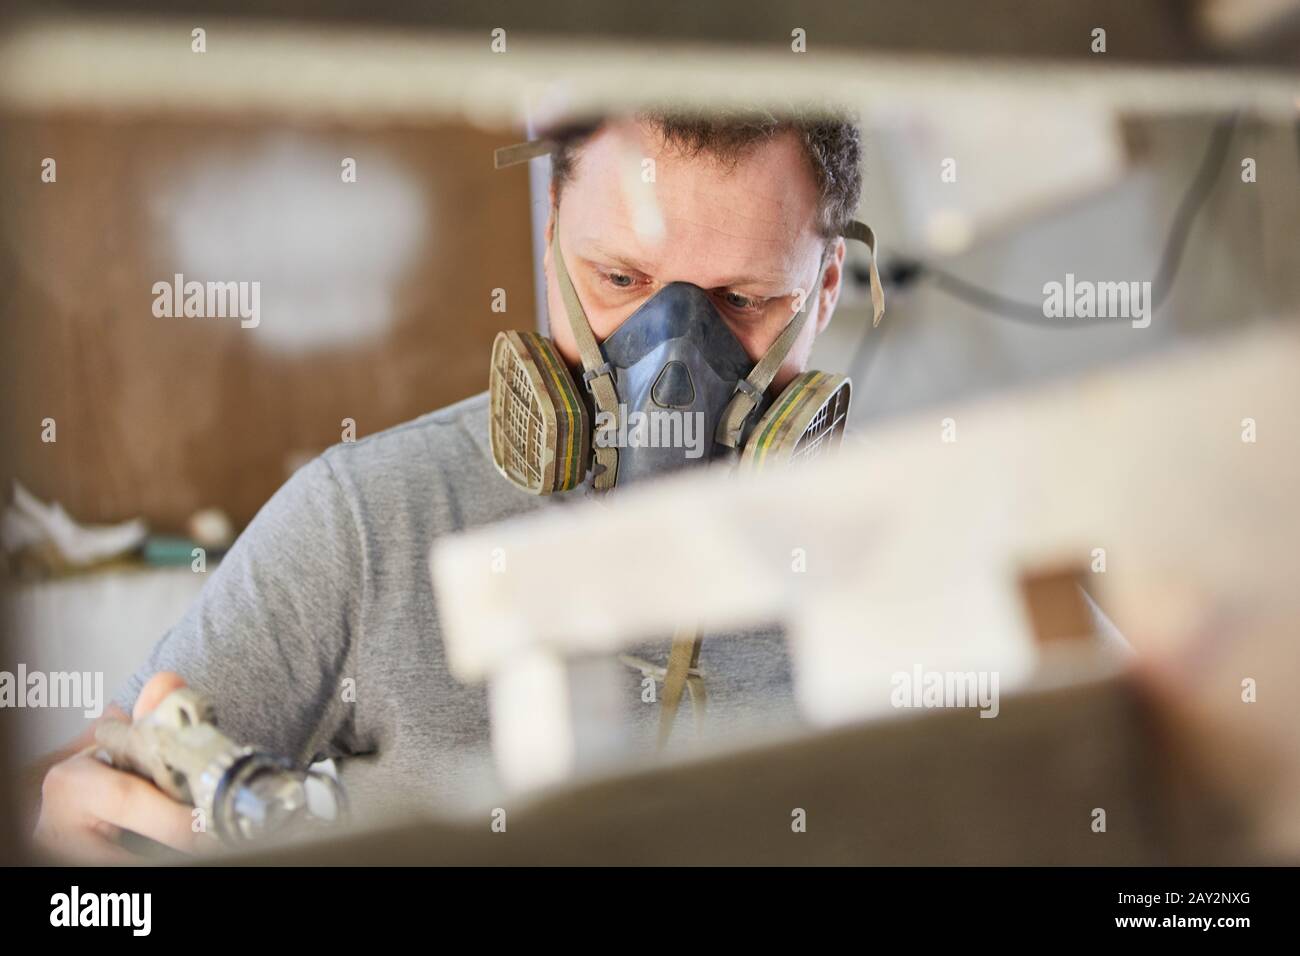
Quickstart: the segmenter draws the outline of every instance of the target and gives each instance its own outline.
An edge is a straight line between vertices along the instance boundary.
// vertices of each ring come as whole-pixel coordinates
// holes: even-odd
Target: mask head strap
[[[552,257],[568,321],[584,367],[583,379],[594,400],[598,410],[607,413],[616,426],[618,421],[618,399],[612,367],[605,360],[574,288],[560,247],[558,205],[554,214],[551,248]],[[613,446],[602,447],[599,443],[592,449],[598,467],[592,481],[596,491],[607,491],[614,487],[617,476],[617,448]]]
[[[546,139],[539,139],[499,148],[494,151],[494,169],[500,169],[520,164],[553,152],[557,144],[554,140]]]
[[[763,396],[805,325],[809,314],[809,301],[820,288],[825,267],[819,271],[814,291],[805,298],[802,308],[791,319],[781,334],[759,361],[746,379],[739,383],[720,420],[714,440],[726,447],[734,449],[739,447],[745,422]],[[843,232],[844,238],[861,240],[870,250],[869,273],[873,313],[873,328],[879,324],[884,312],[884,300],[876,263],[874,233],[868,225],[854,220]]]
[[[869,273],[870,291],[873,309],[873,328],[878,326],[884,313],[884,298],[876,261],[876,242],[873,230],[864,223],[855,220],[850,222],[843,234],[844,238],[858,240],[865,244],[870,252],[869,261]]]

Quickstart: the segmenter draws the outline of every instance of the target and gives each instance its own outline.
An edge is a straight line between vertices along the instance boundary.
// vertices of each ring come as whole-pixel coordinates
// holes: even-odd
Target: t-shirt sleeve
[[[304,466],[266,503],[215,570],[181,620],[165,634],[114,699],[129,713],[145,681],[160,670],[175,671],[213,704],[219,728],[237,743],[259,746],[299,764],[352,753],[354,720],[344,682],[355,658],[365,577],[365,557],[354,510],[344,495],[325,454]]]

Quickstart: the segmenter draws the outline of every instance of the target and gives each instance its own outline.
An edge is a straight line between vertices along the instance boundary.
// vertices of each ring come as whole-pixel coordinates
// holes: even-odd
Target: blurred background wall
[[[886,115],[868,127],[862,216],[876,226],[887,276],[901,267],[920,270],[893,285],[883,325],[868,332],[861,269],[847,302],[816,346],[813,364],[851,372],[855,385],[851,428],[927,407],[951,411],[955,402],[1007,388],[1076,374],[1106,363],[1132,361],[1197,337],[1230,334],[1257,322],[1294,321],[1294,304],[1300,300],[1300,126],[1243,115],[1144,117],[1020,102],[1011,120],[992,112],[948,124],[923,116]],[[1046,319],[976,295],[983,292],[1040,310],[1045,282],[1063,282],[1067,272],[1089,281],[1132,281],[1169,279],[1149,328],[1087,319]],[[957,157],[958,183],[943,184],[938,173],[944,157]],[[1243,181],[1244,160],[1254,162],[1255,181]],[[956,290],[938,276],[962,281]],[[1055,165],[1066,175],[1044,174]]]
[[[485,356],[498,329],[534,324],[534,251],[530,246],[528,177],[522,169],[492,170],[491,151],[512,137],[457,124],[393,125],[377,129],[263,119],[8,113],[0,118],[0,175],[9,183],[4,228],[7,350],[14,359],[0,435],[13,455],[12,474],[43,499],[58,501],[84,522],[144,516],[155,529],[179,531],[194,510],[221,506],[241,527],[298,463],[340,439],[346,417],[365,435],[478,392],[485,386]],[[1066,163],[1079,146],[1031,124],[1010,144],[994,130],[958,137],[936,123],[923,156],[907,146],[916,136],[895,117],[867,117],[863,217],[877,227],[886,268],[926,264],[1005,297],[1034,302],[1044,283],[1065,276],[1155,278],[1171,238],[1182,239],[1178,271],[1151,329],[1065,319],[1054,327],[1026,322],[953,294],[925,273],[891,283],[888,318],[868,333],[863,274],[852,276],[837,318],[818,344],[815,364],[855,375],[854,424],[1143,354],[1189,335],[1230,329],[1278,316],[1300,296],[1300,194],[1293,129],[1243,118],[1230,132],[1188,223],[1175,221],[1212,148],[1221,117],[1121,122],[1109,116],[1080,125],[1087,138],[1115,140],[1085,188],[1046,194],[1027,209],[1014,190],[992,202],[974,185],[981,207],[1005,214],[984,229],[960,192],[941,210],[908,208],[908,190],[940,194],[939,161],[959,155],[959,184],[997,169],[1012,181],[1030,179],[1037,164]],[[195,280],[247,277],[261,280],[263,325],[243,330],[236,319],[155,318],[151,285],[178,273]],[[956,220],[966,248],[951,252],[926,224],[940,214]],[[44,157],[57,157],[57,189],[37,175]],[[1240,161],[1255,158],[1259,180],[1242,183]],[[43,443],[41,422],[57,422],[59,442]],[[342,182],[341,162],[356,160],[356,183]],[[507,312],[490,308],[495,288],[505,289]]]
[[[0,175],[6,183],[3,271],[6,349],[16,361],[6,382],[0,437],[13,455],[13,474],[42,499],[58,501],[80,520],[103,523],[142,515],[157,530],[179,531],[196,509],[217,506],[242,527],[300,461],[339,441],[348,417],[361,437],[478,392],[485,386],[488,349],[498,329],[534,321],[526,171],[492,169],[492,149],[510,139],[455,123],[361,128],[266,117],[11,111],[0,118]],[[262,324],[242,329],[237,318],[156,318],[152,286],[179,273],[194,281],[260,280]],[[40,172],[44,157],[56,158],[56,183],[43,183]],[[508,312],[492,312],[492,289],[505,289]],[[43,442],[41,421],[57,423],[57,442]],[[343,181],[343,160],[355,160],[356,182]]]

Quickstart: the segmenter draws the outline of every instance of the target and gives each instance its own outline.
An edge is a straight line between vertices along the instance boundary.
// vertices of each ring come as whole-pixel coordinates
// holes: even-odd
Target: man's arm
[[[365,556],[353,510],[334,477],[326,455],[301,468],[259,512],[180,621],[156,645],[149,658],[117,696],[106,715],[145,714],[174,687],[189,684],[213,703],[221,730],[240,743],[253,744],[304,765],[321,756],[340,756],[352,750],[353,707],[339,691],[342,678],[354,674],[355,638],[359,631]],[[114,770],[92,757],[93,730],[32,770],[28,783],[41,779],[41,809],[36,833],[39,845],[63,856],[84,855],[107,862],[124,859],[114,840],[118,830],[130,830],[182,850],[193,847],[190,812],[139,777]]]
[[[366,560],[354,513],[335,479],[326,454],[301,468],[265,505],[221,563],[179,623],[167,633],[112,702],[127,711],[150,676],[172,670],[214,705],[218,724],[229,737],[305,765],[322,756],[341,756],[349,752],[353,705],[342,700],[339,687],[344,677],[355,676],[354,661]]]

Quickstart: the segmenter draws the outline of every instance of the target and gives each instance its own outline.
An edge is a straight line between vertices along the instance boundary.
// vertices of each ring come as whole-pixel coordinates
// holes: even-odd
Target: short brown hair
[[[637,113],[635,119],[647,123],[661,135],[664,145],[674,147],[689,156],[705,155],[732,165],[762,143],[791,130],[799,137],[819,191],[819,231],[827,238],[839,236],[855,216],[861,193],[861,144],[859,126],[846,116],[828,113],[805,117],[797,116],[779,117],[769,113],[718,113],[702,114],[656,110]],[[603,124],[595,123],[550,132],[557,145],[552,154],[552,178],[558,196],[572,175],[579,149]]]

